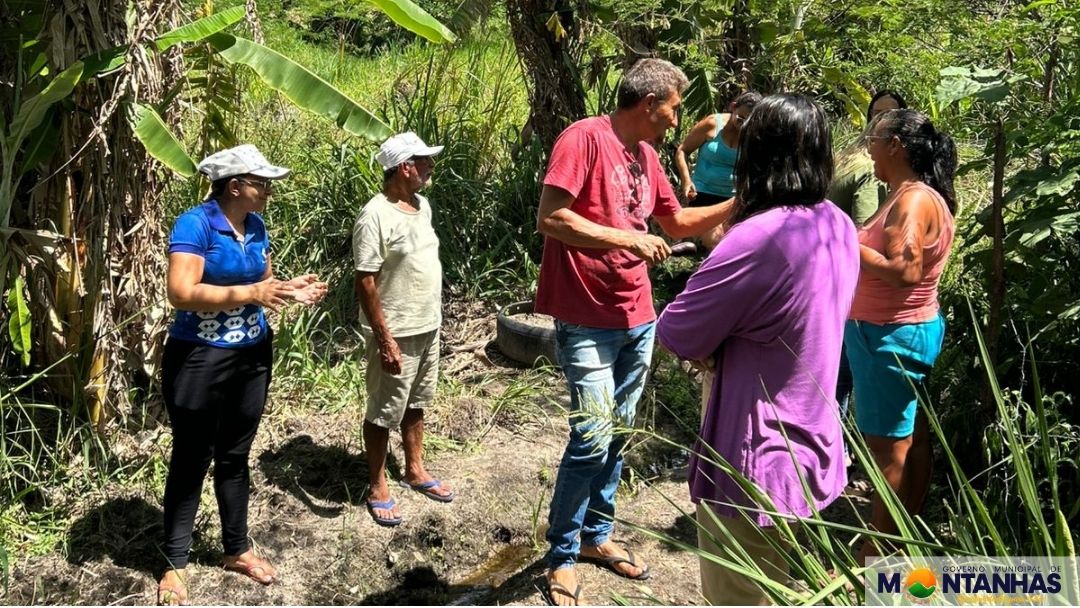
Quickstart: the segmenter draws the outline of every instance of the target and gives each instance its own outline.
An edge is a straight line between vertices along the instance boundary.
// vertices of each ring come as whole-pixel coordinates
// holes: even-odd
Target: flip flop
[[[440,502],[447,503],[451,502],[455,496],[453,492],[446,495],[441,495],[434,490],[442,485],[441,480],[433,479],[428,481],[417,484],[410,484],[405,481],[400,481],[399,485],[425,495],[430,499]]]
[[[556,606],[560,605],[554,599],[554,593],[558,593],[570,597],[574,600],[574,605],[580,605],[580,598],[582,591],[582,587],[579,583],[573,592],[560,583],[554,582],[547,582],[547,589],[541,589],[541,593],[549,606]]]
[[[386,510],[392,510],[396,504],[395,500],[392,498],[386,501],[377,501],[367,500],[366,503],[368,511],[373,519],[378,525],[386,527],[394,527],[399,525],[403,522],[401,517],[392,518],[380,517],[376,514],[375,509]]]
[[[626,548],[628,557],[624,558],[615,556],[607,557],[581,556],[579,561],[592,563],[596,565],[610,570],[620,576],[632,580],[644,581],[650,578],[651,574],[648,566],[646,565],[638,576],[630,576],[622,572],[614,566],[625,563],[636,568],[641,568],[636,562],[635,556],[631,549]]]
[[[262,585],[269,586],[277,581],[276,575],[270,573],[270,565],[267,560],[260,558],[256,558],[257,562],[248,564],[237,562],[224,564],[224,569],[231,572],[235,572],[243,575]],[[256,571],[261,571],[263,576],[256,575]]]

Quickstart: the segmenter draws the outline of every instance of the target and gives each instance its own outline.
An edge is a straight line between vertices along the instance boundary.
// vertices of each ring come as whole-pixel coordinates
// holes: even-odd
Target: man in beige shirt
[[[423,432],[423,409],[433,401],[437,382],[439,358],[439,329],[441,322],[441,266],[438,254],[439,241],[433,228],[430,203],[417,193],[430,183],[435,161],[431,158],[442,150],[442,146],[429,147],[413,132],[395,135],[382,144],[376,158],[384,169],[384,189],[364,206],[353,228],[353,250],[356,294],[359,301],[368,362],[366,376],[367,402],[363,433],[370,478],[367,508],[377,524],[396,527],[403,520],[388,487],[385,470],[390,428],[400,427],[405,455],[405,472],[400,484],[439,502],[450,502],[454,495],[449,487],[427,473],[422,460]]]

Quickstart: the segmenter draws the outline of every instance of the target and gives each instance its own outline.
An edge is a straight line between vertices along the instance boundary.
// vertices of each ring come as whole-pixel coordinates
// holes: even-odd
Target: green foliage
[[[24,295],[25,283],[22,277],[17,275],[12,283],[7,297],[8,323],[8,333],[13,351],[19,355],[23,366],[30,366],[32,348],[30,332],[31,321],[30,314]]]
[[[162,35],[155,40],[155,46],[159,52],[164,51],[179,43],[190,43],[199,42],[218,32],[222,31],[243,19],[246,11],[244,6],[238,5],[210,15],[175,29]]]
[[[941,80],[936,90],[936,100],[941,108],[968,98],[974,98],[993,103],[999,102],[1005,99],[1011,86],[1026,79],[1024,75],[1008,75],[1005,69],[987,69],[963,67],[950,67],[940,70]]]
[[[196,171],[195,164],[179,142],[152,107],[141,104],[133,104],[132,113],[133,132],[146,149],[148,153],[167,167],[182,176],[187,177],[193,176]]]
[[[394,21],[374,3],[339,0],[283,0],[279,3],[273,1],[261,6],[265,14],[281,10],[285,19],[308,41],[331,46],[340,46],[341,50],[364,57],[373,57],[380,53],[418,40],[421,34]],[[430,14],[443,16],[453,14],[453,3],[436,0],[416,3],[420,8]],[[443,33],[436,34],[445,38]]]
[[[350,133],[375,140],[383,139],[391,134],[390,129],[367,110],[340,92],[304,67],[276,51],[252,41],[218,32],[209,38],[210,43],[222,57],[228,61],[245,65],[253,69],[268,86],[283,94],[300,107],[331,120],[340,128]]]
[[[512,51],[508,45],[467,44],[458,54],[431,54],[426,63],[402,74],[384,111],[391,122],[416,132],[425,140],[447,146],[437,158],[436,174],[429,195],[436,213],[435,221],[447,280],[468,295],[513,302],[511,292],[528,274],[528,259],[539,256],[540,242],[535,230],[535,211],[539,198],[540,151],[534,142],[518,142],[516,125],[524,123],[526,117],[520,77],[515,64],[504,60]],[[495,61],[484,59],[491,52]]]
[[[975,478],[963,470],[943,432],[941,421],[932,404],[922,401],[947,462],[947,487],[937,493],[940,510],[932,506],[926,511],[938,516],[910,516],[884,479],[860,434],[853,427],[844,429],[856,466],[866,472],[872,485],[902,532],[895,536],[874,531],[859,517],[857,508],[841,499],[826,513],[816,512],[795,522],[774,517],[786,550],[781,552],[797,582],[792,588],[777,582],[736,545],[731,554],[712,554],[663,532],[621,522],[644,534],[728,568],[754,582],[778,605],[859,605],[865,601],[861,577],[866,570],[863,564],[854,563],[852,548],[864,540],[881,544],[884,549],[917,559],[921,556],[981,556],[1046,555],[1076,557],[1070,519],[1075,520],[1077,503],[1064,503],[1057,490],[1065,471],[1071,484],[1076,478],[1075,454],[1080,437],[1080,427],[1064,427],[1046,416],[1043,406],[1008,401],[1002,393],[996,401],[1002,414],[999,424],[986,435],[998,437],[994,462]],[[729,475],[761,506],[740,509],[745,516],[779,513],[766,494],[709,446],[704,444],[697,456]],[[639,432],[674,449],[688,452],[685,444],[647,431]],[[852,511],[856,523],[844,523],[837,519],[838,508]],[[988,355],[978,330],[977,318],[972,315],[972,330],[979,338],[980,357]],[[1064,592],[1074,603],[1080,594],[1074,578]],[[997,385],[996,377],[987,365],[986,380]],[[715,520],[722,533],[727,529],[722,520]],[[1032,363],[1031,372],[1037,383],[1037,367]],[[1012,405],[1019,405],[1020,417],[1012,412]],[[705,529],[688,513],[697,528]],[[1035,396],[1045,399],[1040,388]]]
[[[411,0],[368,0],[386,14],[396,23],[406,29],[421,36],[430,41],[438,43],[453,42],[457,39],[452,32]]]

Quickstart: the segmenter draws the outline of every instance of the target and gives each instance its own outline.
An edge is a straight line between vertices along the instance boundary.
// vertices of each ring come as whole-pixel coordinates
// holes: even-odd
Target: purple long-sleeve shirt
[[[813,206],[774,208],[741,221],[729,231],[658,320],[657,338],[668,349],[683,359],[703,360],[716,355],[717,373],[700,433],[703,441],[768,495],[779,513],[806,516],[832,502],[846,485],[842,434],[835,395],[844,324],[850,308],[859,273],[858,241],[852,221],[834,205],[825,202]],[[732,478],[706,459],[717,460],[700,441],[690,462],[690,488],[693,501],[709,501],[720,515],[736,517],[738,510],[723,503],[757,506]],[[770,517],[758,513],[758,525],[773,525]],[[808,489],[809,500],[798,477],[802,476]]]

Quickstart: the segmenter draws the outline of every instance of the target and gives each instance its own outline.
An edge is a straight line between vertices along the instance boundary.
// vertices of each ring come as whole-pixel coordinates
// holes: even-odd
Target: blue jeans
[[[547,558],[551,570],[575,564],[581,543],[596,546],[608,541],[614,527],[615,495],[623,464],[622,450],[628,436],[626,432],[633,424],[637,403],[643,391],[653,351],[655,323],[651,322],[628,330],[590,328],[556,321],[556,332],[559,362],[567,379],[570,393],[570,436],[560,466],[551,503],[547,539],[551,547]]]

